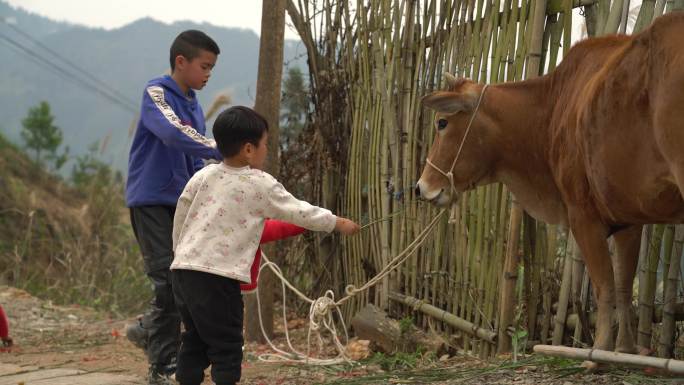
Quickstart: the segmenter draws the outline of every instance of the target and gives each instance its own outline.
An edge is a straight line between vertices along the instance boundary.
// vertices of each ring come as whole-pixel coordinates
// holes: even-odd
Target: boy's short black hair
[[[170,62],[171,70],[175,71],[175,60],[177,56],[181,55],[190,61],[199,56],[202,49],[213,53],[217,56],[220,52],[220,49],[214,40],[203,32],[196,30],[186,30],[178,35],[173,42],[170,49]]]
[[[263,136],[268,130],[268,124],[265,118],[252,109],[244,106],[235,106],[221,112],[215,120],[212,131],[219,151],[224,157],[230,157],[238,154],[244,144],[249,143],[258,146],[259,142]]]

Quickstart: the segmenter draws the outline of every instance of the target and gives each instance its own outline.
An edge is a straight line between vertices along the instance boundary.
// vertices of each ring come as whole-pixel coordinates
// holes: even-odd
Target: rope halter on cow
[[[427,156],[426,159],[427,164],[443,175],[448,179],[450,186],[450,195],[453,201],[450,214],[449,223],[454,223],[456,220],[455,216],[456,208],[456,203],[453,199],[456,192],[453,175],[454,168],[459,158],[465,142],[478,111],[485,94],[488,84],[485,84],[482,89],[477,103],[472,115],[471,116],[456,155],[448,172],[445,172],[436,165]]]

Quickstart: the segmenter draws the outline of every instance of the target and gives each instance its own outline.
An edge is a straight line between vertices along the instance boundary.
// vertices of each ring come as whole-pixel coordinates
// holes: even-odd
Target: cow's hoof
[[[585,373],[590,374],[596,373],[600,371],[603,366],[596,362],[592,361],[583,361],[582,365],[581,366],[585,369]]]
[[[615,350],[616,352],[621,353],[631,354],[635,354],[639,353],[639,349],[637,349],[636,345],[631,345],[633,346],[618,346]]]
[[[638,354],[642,356],[653,356],[655,352],[653,349],[643,347],[639,347],[638,350]]]

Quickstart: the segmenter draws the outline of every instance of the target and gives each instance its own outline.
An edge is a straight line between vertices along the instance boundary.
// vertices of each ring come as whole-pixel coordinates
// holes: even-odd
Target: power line
[[[128,104],[127,104],[120,100],[115,96],[109,93],[109,89],[103,89],[98,86],[94,86],[76,75],[53,63],[48,59],[23,46],[22,44],[7,36],[0,32],[0,39],[3,39],[7,43],[20,50],[26,54],[42,62],[46,65],[80,85],[86,90],[94,92],[106,98],[129,112],[137,113],[137,109]]]
[[[42,68],[48,72],[50,72],[57,76],[63,80],[68,81],[72,81],[72,80],[48,65],[32,56],[29,55],[25,52],[18,49],[14,46],[3,40],[0,40],[1,42],[5,43],[5,47],[11,50],[17,54],[22,56],[36,65]]]
[[[126,96],[111,86],[90,73],[88,71],[74,63],[60,54],[29,34],[25,32],[16,26],[6,21],[5,18],[5,25],[6,25],[17,33],[44,49],[80,73],[84,75],[92,81],[104,87],[117,97],[130,103],[134,106],[138,105],[134,102],[133,102]]]

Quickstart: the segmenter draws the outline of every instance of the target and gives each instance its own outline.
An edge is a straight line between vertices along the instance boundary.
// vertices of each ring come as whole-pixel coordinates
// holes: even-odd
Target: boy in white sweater
[[[330,211],[296,199],[274,178],[261,170],[267,154],[268,126],[265,119],[249,108],[238,106],[222,112],[214,123],[213,132],[218,148],[224,158],[223,163],[206,166],[192,177],[180,196],[175,213],[173,231],[174,260],[171,266],[174,297],[185,327],[178,356],[176,379],[182,385],[199,385],[203,382],[205,368],[212,364],[211,377],[217,385],[234,384],[240,380],[243,338],[243,304],[239,284],[250,281],[250,269],[267,218],[282,220],[311,230],[329,232],[336,230],[348,236],[359,231],[359,226],[351,220],[333,215]]]

